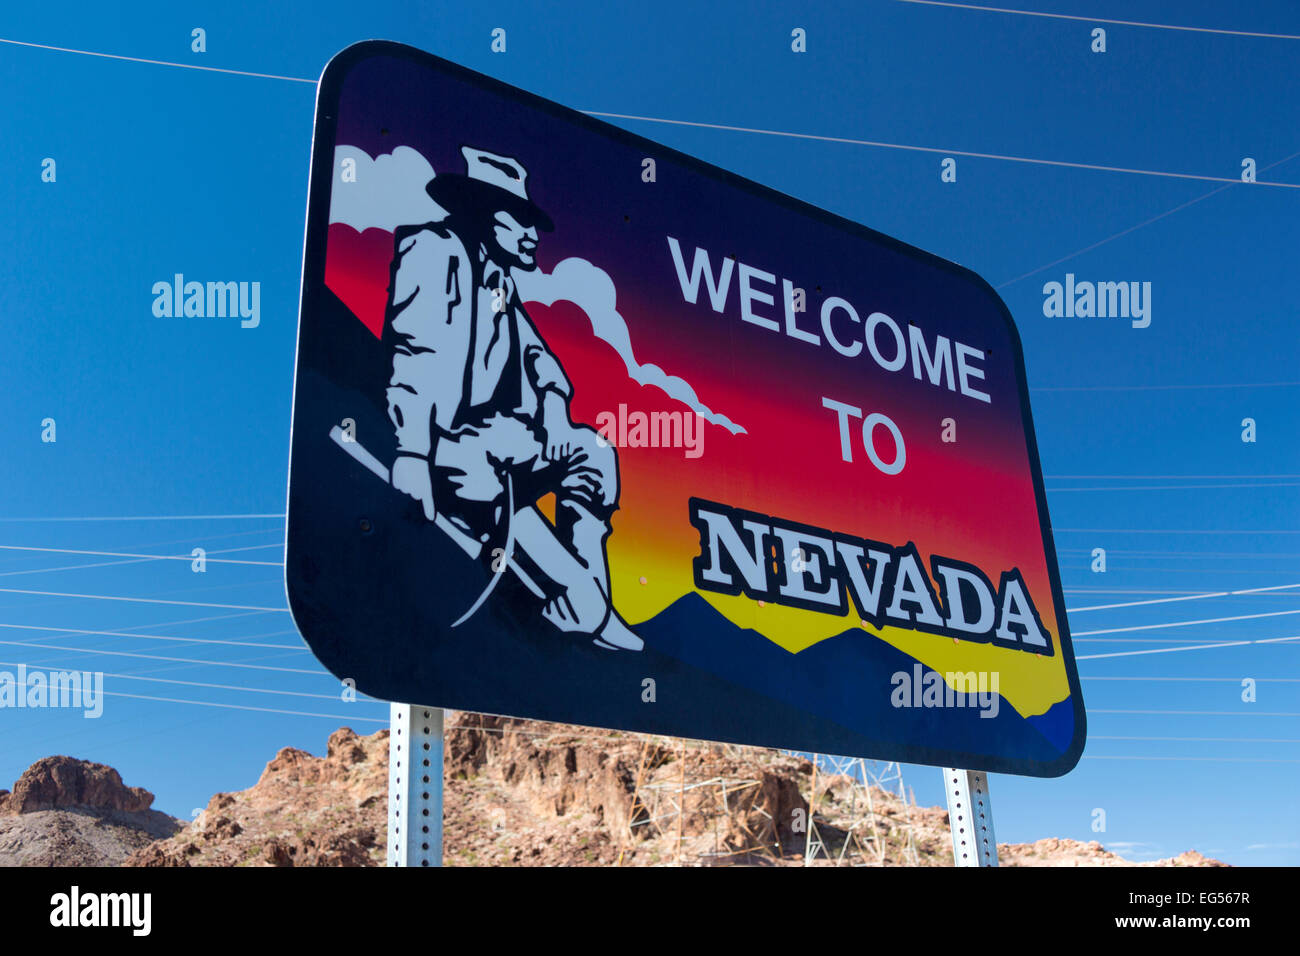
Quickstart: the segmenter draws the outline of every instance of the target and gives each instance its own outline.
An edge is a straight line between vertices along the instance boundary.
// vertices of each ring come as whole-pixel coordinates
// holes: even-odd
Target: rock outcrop
[[[1047,838],[1026,844],[999,845],[1000,865],[1070,867],[1084,866],[1203,867],[1222,867],[1228,864],[1205,857],[1192,849],[1172,858],[1134,863],[1108,850],[1098,841],[1083,842],[1070,839]]]
[[[216,794],[191,825],[173,838],[150,845],[133,855],[126,866],[254,865],[287,866],[371,866],[383,863],[386,815],[388,731],[362,738],[346,727],[331,734],[324,758],[293,748],[282,748],[264,769],[257,783],[246,791]]]
[[[25,771],[14,785],[13,791],[0,791],[0,814],[20,814],[54,809],[78,807],[136,813],[148,811],[155,796],[143,788],[125,786],[118,772],[111,767],[66,756],[52,756],[38,760]]]
[[[153,794],[142,788],[125,786],[115,768],[66,756],[52,756],[37,761],[22,774],[11,791],[0,791],[0,866],[100,866],[121,864],[132,852],[176,834],[184,825],[181,821],[152,809]]]
[[[444,859],[447,865],[801,865],[810,845],[808,825],[815,827],[814,859],[821,866],[838,860],[879,865],[951,866],[951,848],[946,811],[917,806],[879,788],[863,789],[848,778],[815,771],[809,760],[768,750],[682,742],[460,712],[448,717],[444,758]],[[126,865],[370,866],[384,863],[387,814],[388,731],[361,737],[345,727],[331,735],[323,758],[290,748],[280,751],[249,790],[215,795],[198,819],[182,832],[136,851]],[[999,847],[1002,865],[1120,866],[1133,864],[1093,843],[1054,839]],[[1141,866],[1222,865],[1191,852]]]

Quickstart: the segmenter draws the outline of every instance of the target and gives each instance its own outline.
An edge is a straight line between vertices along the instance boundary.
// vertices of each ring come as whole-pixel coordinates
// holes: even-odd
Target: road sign
[[[406,46],[374,41],[347,48],[328,64],[319,88],[303,275],[289,486],[286,575],[293,617],[314,652],[336,676],[381,699],[630,730],[1013,773],[1058,776],[1076,764],[1086,733],[1030,415],[1020,342],[1006,306],[978,275],[896,240],[599,121]]]

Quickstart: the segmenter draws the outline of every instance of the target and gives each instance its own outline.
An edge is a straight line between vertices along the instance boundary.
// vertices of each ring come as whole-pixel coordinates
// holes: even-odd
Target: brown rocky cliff
[[[587,729],[457,712],[448,721],[444,756],[446,855],[448,863],[557,864],[661,862],[676,859],[678,829],[685,845],[706,844],[726,856],[749,853],[754,847],[789,848],[802,839],[791,829],[797,810],[807,811],[796,778],[810,768],[808,762],[783,756],[764,769],[706,749],[680,751],[642,738],[613,734],[595,740]],[[330,736],[324,758],[286,747],[268,763],[256,784],[243,792],[217,794],[187,830],[135,853],[127,866],[237,865],[383,865],[387,819],[387,730],[363,738],[345,727]],[[717,794],[708,787],[686,793],[681,825],[663,829],[663,815],[651,788],[671,790],[683,771],[692,778],[743,777],[748,781],[731,795],[725,820],[714,812]],[[638,798],[638,780],[646,792]]]
[[[444,758],[444,861],[450,865],[800,865],[808,845],[809,798],[816,789],[811,815],[822,850],[814,855],[819,866],[841,861],[883,865],[951,866],[951,845],[945,810],[914,806],[875,786],[868,792],[845,777],[814,773],[810,761],[776,751],[670,740],[459,712],[448,716]],[[345,727],[331,735],[323,758],[290,747],[279,752],[248,791],[216,794],[198,819],[181,833],[135,852],[127,866],[257,865],[266,866],[383,865],[386,839],[388,731],[362,737]],[[1120,866],[1132,864],[1095,843],[1047,839],[1034,844],[999,845],[1002,865]],[[1150,865],[1215,865],[1197,854],[1189,853]]]
[[[23,773],[15,784],[12,792],[0,791],[0,814],[22,814],[54,809],[78,807],[136,813],[148,811],[155,796],[143,788],[125,786],[118,772],[111,767],[66,756],[52,756],[38,760]]]
[[[328,737],[326,756],[318,757],[293,747],[280,750],[264,769],[256,784],[245,791],[215,794],[195,821],[182,833],[136,852],[126,866],[255,865],[296,866],[365,866],[383,863],[386,814],[388,731],[361,737],[345,726]]]
[[[12,791],[0,790],[0,866],[97,866],[121,864],[131,852],[176,833],[184,823],[152,809],[153,794],[142,788],[125,786],[116,770],[104,765],[61,755],[39,759],[20,776]]]

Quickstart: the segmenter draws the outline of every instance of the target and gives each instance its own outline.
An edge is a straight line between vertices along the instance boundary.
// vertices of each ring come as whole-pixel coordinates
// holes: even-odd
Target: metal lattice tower
[[[787,852],[769,836],[778,832],[780,823],[755,802],[761,781],[749,773],[687,772],[687,754],[698,747],[748,762],[759,748],[727,744],[710,744],[646,734],[642,741],[629,815],[629,826],[633,834],[666,838],[672,843],[671,861],[680,865],[686,857],[708,865],[725,865],[758,857],[778,863]],[[920,865],[911,809],[915,804],[904,783],[901,763],[783,751],[787,755],[811,760],[812,767],[802,860],[803,865],[878,866],[893,864]],[[756,814],[763,836],[741,823],[749,838],[740,846],[725,846],[718,825],[739,810]],[[701,817],[713,821],[712,841],[706,830],[685,841],[683,831],[689,800]],[[885,814],[879,807],[882,791],[901,801],[901,810]],[[656,770],[678,762],[672,773],[652,780]],[[834,796],[828,798],[830,780],[835,779]]]
[[[830,755],[813,754],[804,865],[813,865],[821,858],[835,865],[887,865],[891,849],[896,851],[904,863],[914,865],[919,863],[909,797],[904,784],[901,764]],[[820,825],[818,821],[818,807],[824,792],[818,785],[819,774],[846,778],[849,782],[847,805],[835,808],[830,818],[823,809]],[[903,820],[892,824],[893,834],[884,832],[878,822],[872,788],[892,793],[895,787],[903,806]],[[828,846],[822,829],[839,831],[843,837],[837,849]]]

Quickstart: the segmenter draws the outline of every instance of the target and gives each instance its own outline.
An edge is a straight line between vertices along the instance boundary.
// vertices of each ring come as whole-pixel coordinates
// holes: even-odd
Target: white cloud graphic
[[[682,378],[668,374],[658,365],[637,363],[626,322],[615,307],[616,293],[614,282],[606,272],[584,258],[570,257],[559,262],[550,274],[539,271],[514,274],[519,293],[525,301],[536,301],[548,306],[559,300],[567,300],[581,307],[590,320],[595,335],[612,346],[624,361],[629,376],[641,385],[652,385],[696,412],[707,421],[724,428],[733,434],[744,434],[747,430],[727,417],[710,409],[701,402],[692,386]]]
[[[371,158],[365,151],[353,146],[341,145],[335,149],[329,222],[347,224],[359,232],[370,227],[392,232],[400,225],[441,220],[448,214],[428,196],[425,187],[435,174],[429,162],[416,150],[407,146],[398,146],[390,153]],[[343,181],[344,160],[355,162],[355,181]]]
[[[346,224],[359,232],[375,227],[392,233],[400,225],[438,221],[448,214],[428,196],[425,187],[436,173],[420,152],[408,146],[398,146],[390,153],[371,158],[363,149],[341,144],[335,150],[329,222]],[[611,276],[585,259],[573,257],[561,261],[552,272],[514,273],[521,295],[527,301],[536,301],[549,306],[562,299],[578,304],[590,319],[593,333],[613,347],[624,361],[630,378],[642,385],[651,385],[698,413],[702,418],[735,434],[744,434],[747,430],[701,403],[693,387],[681,377],[670,375],[657,365],[637,363],[626,322],[616,309],[616,290]],[[355,181],[343,181],[344,160],[355,163]]]

